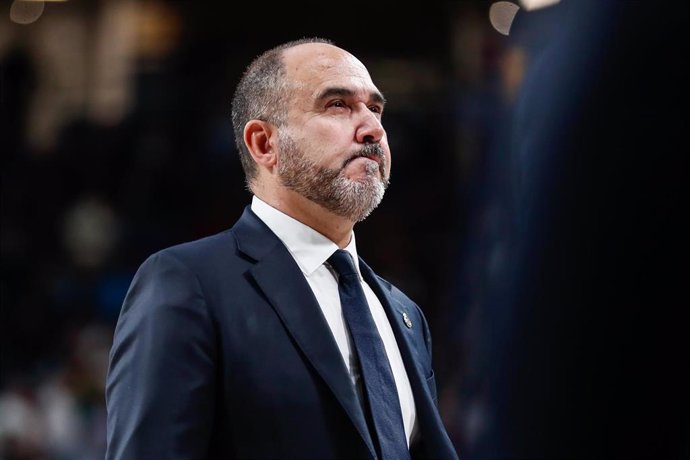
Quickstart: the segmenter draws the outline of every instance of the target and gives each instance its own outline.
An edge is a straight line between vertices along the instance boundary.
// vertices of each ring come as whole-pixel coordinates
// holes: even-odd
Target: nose
[[[358,143],[366,144],[379,143],[385,134],[385,131],[379,118],[367,107],[362,107],[355,134],[356,139]]]

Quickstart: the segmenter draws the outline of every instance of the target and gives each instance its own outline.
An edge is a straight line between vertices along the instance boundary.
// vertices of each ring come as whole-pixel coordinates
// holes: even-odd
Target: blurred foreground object
[[[688,73],[677,65],[687,55],[687,12],[684,5],[663,3],[578,1],[561,3],[541,11],[517,13],[509,31],[512,40],[523,40],[530,54],[528,69],[505,133],[510,155],[510,181],[514,221],[509,240],[513,242],[509,260],[496,280],[505,289],[492,295],[503,304],[501,334],[493,333],[489,394],[488,435],[473,453],[479,458],[556,458],[565,457],[676,458],[688,456],[688,336],[683,318],[688,305],[687,198],[690,194],[686,152],[687,138]],[[548,9],[550,28],[532,28]]]

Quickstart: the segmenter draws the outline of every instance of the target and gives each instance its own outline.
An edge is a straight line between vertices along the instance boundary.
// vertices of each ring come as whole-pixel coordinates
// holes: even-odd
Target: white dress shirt
[[[352,349],[351,340],[343,317],[338,288],[337,275],[326,261],[339,248],[335,243],[313,229],[276,209],[254,196],[251,205],[252,211],[274,232],[287,248],[301,270],[313,292],[334,337],[350,376],[361,398],[360,374],[355,354]],[[381,302],[361,276],[358,260],[354,232],[346,249],[351,254],[375,323],[384,345],[394,377],[400,402],[406,436],[409,446],[416,429],[416,411],[412,392],[409,381],[395,337]]]

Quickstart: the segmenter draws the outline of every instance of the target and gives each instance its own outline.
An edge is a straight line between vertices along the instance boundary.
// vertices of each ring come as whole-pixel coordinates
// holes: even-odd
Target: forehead
[[[310,43],[301,45],[285,50],[283,57],[285,65],[287,78],[292,84],[297,94],[302,97],[313,98],[327,87],[341,87],[348,88],[357,93],[367,94],[378,91],[373,82],[365,66],[356,58],[346,51],[334,46],[320,43]]]

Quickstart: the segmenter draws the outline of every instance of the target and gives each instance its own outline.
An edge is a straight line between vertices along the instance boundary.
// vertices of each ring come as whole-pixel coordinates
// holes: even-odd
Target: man
[[[381,201],[390,176],[390,151],[381,121],[384,101],[363,64],[347,52],[319,38],[286,43],[261,55],[248,67],[237,88],[233,103],[233,122],[240,155],[253,201],[230,231],[164,250],[146,260],[133,280],[116,329],[107,384],[108,428],[108,458],[184,459],[191,458],[441,458],[457,458],[438,413],[428,328],[420,309],[401,292],[379,277],[357,256],[353,225],[367,216]],[[356,272],[345,273],[337,260],[358,261]],[[367,316],[347,317],[358,306],[364,304]],[[361,332],[362,323],[373,319],[376,328]]]

